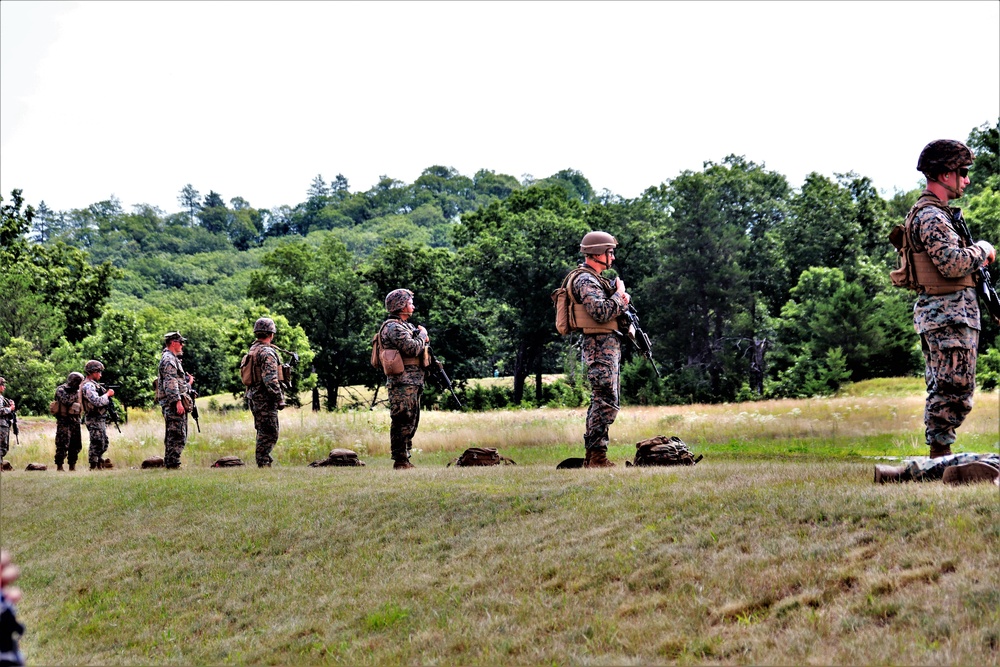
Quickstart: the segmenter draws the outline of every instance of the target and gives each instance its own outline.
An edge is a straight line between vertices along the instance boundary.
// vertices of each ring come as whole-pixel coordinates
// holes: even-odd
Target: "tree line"
[[[90,357],[103,360],[125,406],[150,406],[162,333],[179,329],[189,340],[184,366],[197,376],[200,393],[243,392],[235,368],[252,339],[252,321],[266,313],[278,322],[280,346],[302,354],[298,389],[313,392],[314,406],[335,409],[344,387],[381,384],[382,378],[368,363],[370,340],[383,316],[382,299],[387,292],[404,285],[417,293],[415,320],[429,328],[435,350],[471,406],[482,408],[529,404],[580,405],[585,395],[576,340],[555,333],[550,293],[579,260],[578,241],[588,230],[607,230],[619,239],[616,268],[627,284],[652,341],[662,380],[638,355],[623,359],[622,396],[626,403],[657,404],[728,401],[830,394],[850,380],[917,374],[924,365],[911,317],[914,295],[891,286],[887,274],[897,261],[886,236],[918,197],[920,189],[881,197],[868,178],[851,172],[828,177],[814,172],[796,189],[782,175],[741,156],[731,155],[652,187],[633,199],[595,191],[582,173],[568,168],[542,180],[480,171],[470,178],[449,167],[431,166],[409,185],[385,176],[368,191],[351,192],[346,177],[315,177],[298,205],[257,210],[245,199],[183,186],[174,214],[143,204],[126,211],[115,197],[82,209],[54,212],[43,203],[28,207],[18,189],[3,203],[0,230],[0,374],[27,411],[44,412],[55,386]],[[975,237],[1000,243],[1000,181],[998,124],[974,128],[967,139],[977,156],[962,205]],[[1000,380],[997,326],[983,322],[979,382],[988,389]],[[513,390],[473,388],[466,380],[498,374],[514,376]],[[556,384],[543,384],[542,375],[564,374]],[[427,403],[445,402],[431,389]]]

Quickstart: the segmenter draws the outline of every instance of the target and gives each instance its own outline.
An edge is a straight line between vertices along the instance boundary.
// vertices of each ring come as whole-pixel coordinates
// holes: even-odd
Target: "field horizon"
[[[162,451],[162,418],[135,410],[120,435],[113,431],[109,453],[117,469],[99,472],[52,473],[50,423],[44,418],[23,420],[21,445],[11,452],[16,471],[0,474],[0,543],[23,569],[18,617],[29,627],[21,645],[29,664],[957,664],[1000,664],[1000,491],[994,486],[947,487],[939,483],[875,486],[871,474],[874,461],[922,454],[920,394],[909,379],[855,386],[836,398],[721,405],[624,408],[612,431],[611,457],[619,466],[606,470],[555,470],[559,459],[581,455],[582,410],[543,409],[479,413],[425,412],[415,441],[417,469],[395,473],[388,462],[388,416],[379,412],[283,412],[276,468],[210,469],[215,457],[236,453],[252,464],[252,425],[241,411],[202,412],[202,434],[193,433],[181,471],[138,470],[142,458]],[[639,439],[660,433],[679,436],[706,459],[693,468],[624,468]],[[1000,450],[1000,402],[995,392],[977,395],[977,406],[960,433],[961,450]],[[446,468],[446,463],[471,444],[497,447],[519,465],[473,469]],[[361,452],[365,468],[307,468],[336,445]],[[50,464],[47,472],[24,472],[31,459]]]

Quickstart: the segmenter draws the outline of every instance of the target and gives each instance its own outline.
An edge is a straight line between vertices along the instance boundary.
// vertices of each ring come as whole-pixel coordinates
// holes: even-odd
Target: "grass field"
[[[415,442],[415,471],[393,472],[388,461],[388,415],[383,411],[348,413],[283,412],[276,469],[208,469],[217,457],[236,453],[252,463],[252,424],[247,414],[203,412],[202,433],[193,435],[180,472],[134,469],[143,458],[162,451],[162,419],[134,411],[122,435],[112,432],[110,454],[118,468],[102,473],[23,472],[28,461],[52,463],[52,423],[46,419],[22,419],[22,444],[9,455],[17,470],[0,476],[0,541],[22,565],[25,597],[17,612],[30,629],[22,644],[30,664],[803,664],[1000,664],[1000,493],[995,486],[947,487],[939,483],[876,487],[870,480],[874,459],[922,454],[920,383],[896,381],[856,385],[837,398],[710,406],[625,408],[612,430],[614,469],[556,471],[557,460],[581,453],[582,410],[527,410],[476,414],[424,413]],[[641,438],[660,433],[679,436],[706,459],[694,468],[626,469],[621,464]],[[1000,449],[1000,403],[996,392],[978,395],[976,408],[959,434],[963,452]],[[445,468],[446,462],[472,444],[498,447],[520,465],[485,469]],[[357,449],[369,466],[355,469],[307,468],[335,445]]]

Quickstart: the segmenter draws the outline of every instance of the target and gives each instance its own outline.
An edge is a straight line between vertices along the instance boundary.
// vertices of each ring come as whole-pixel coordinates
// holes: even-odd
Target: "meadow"
[[[211,412],[201,398],[202,433],[192,433],[181,471],[138,470],[142,458],[162,452],[162,421],[158,414],[132,411],[121,435],[111,431],[111,471],[52,472],[52,420],[22,418],[21,444],[9,456],[16,470],[0,476],[0,541],[24,569],[19,616],[30,628],[21,645],[31,664],[1000,664],[1000,491],[994,486],[947,487],[939,483],[874,486],[871,467],[878,461],[922,454],[922,384],[916,379],[857,384],[833,398],[625,409],[612,429],[614,470],[554,470],[561,458],[581,455],[582,410],[533,409],[470,414],[425,411],[414,444],[415,471],[393,472],[388,457],[388,413],[384,410],[329,413],[283,411],[275,468],[210,469],[212,460],[233,453],[253,464],[253,421],[244,411]],[[677,435],[706,458],[694,468],[624,468],[636,441],[655,434]],[[1000,401],[994,392],[979,394],[956,451],[1000,450]],[[497,447],[519,465],[479,469],[446,468],[446,463],[472,444]],[[307,468],[334,447],[352,447],[367,462],[364,468]],[[24,472],[28,461],[49,463],[49,472]]]

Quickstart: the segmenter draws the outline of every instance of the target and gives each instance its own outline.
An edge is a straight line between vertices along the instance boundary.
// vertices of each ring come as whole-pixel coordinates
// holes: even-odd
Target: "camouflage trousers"
[[[65,460],[72,466],[76,464],[79,454],[82,449],[82,441],[80,423],[78,415],[67,417],[57,417],[57,425],[55,439],[55,456],[54,460],[56,465],[62,465]]]
[[[587,379],[591,389],[591,401],[587,412],[584,439],[585,450],[592,450],[606,451],[609,443],[609,429],[620,410],[620,360],[621,354],[620,341],[616,333],[583,335],[582,352],[582,359],[587,369]]]
[[[10,426],[7,422],[0,422],[0,459],[4,458],[7,454],[9,450]]]
[[[904,463],[911,479],[915,481],[934,481],[939,480],[943,477],[945,469],[950,466],[960,465],[978,461],[1000,469],[1000,454],[991,453],[987,454],[973,453],[960,453],[932,459],[928,457],[921,457],[905,460]]]
[[[254,420],[254,425],[256,432],[256,447],[255,456],[258,467],[273,464],[273,459],[270,455],[279,438],[279,425],[277,404],[273,401],[248,397],[248,401]]]
[[[88,459],[91,468],[100,468],[102,459],[107,451],[109,446],[109,440],[107,434],[107,422],[105,418],[88,416],[86,423],[89,436]]]
[[[927,392],[924,417],[925,427],[925,442],[932,447],[949,447],[956,441],[956,429],[962,424],[972,408],[979,332],[964,325],[951,325],[924,332],[921,336],[922,347],[925,358],[925,377]]]
[[[181,415],[176,412],[176,404],[168,403],[162,407],[165,424],[164,453],[164,467],[169,468],[179,468],[181,464],[181,454],[185,446],[188,432],[188,411]]]
[[[389,389],[391,423],[390,432],[390,448],[391,456],[394,461],[408,461],[412,447],[412,439],[418,427],[420,415],[420,400],[422,393],[422,386],[416,385],[399,385]]]

